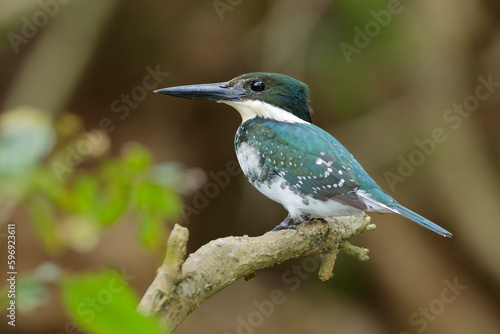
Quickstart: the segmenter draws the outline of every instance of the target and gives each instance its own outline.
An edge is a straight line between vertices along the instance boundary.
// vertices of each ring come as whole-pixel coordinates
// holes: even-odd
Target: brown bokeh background
[[[371,260],[362,264],[344,254],[340,255],[331,281],[322,284],[313,271],[294,292],[282,277],[294,265],[303,266],[302,259],[259,272],[254,280],[238,282],[207,301],[188,317],[176,333],[238,333],[238,318],[247,319],[257,309],[254,302],[269,299],[273,290],[282,289],[286,300],[251,331],[255,333],[500,333],[500,179],[500,87],[496,87],[471,113],[453,113],[454,121],[445,121],[454,105],[470,101],[482,79],[500,82],[500,6],[496,0],[440,0],[402,1],[384,26],[374,18],[396,2],[379,0],[363,1],[280,0],[272,1],[163,1],[75,0],[59,5],[58,10],[27,42],[13,47],[7,36],[11,32],[21,35],[25,17],[30,19],[43,8],[35,1],[3,1],[0,16],[0,101],[3,111],[24,105],[36,106],[54,114],[71,111],[85,120],[86,130],[98,127],[103,117],[110,118],[117,127],[110,135],[112,156],[128,141],[138,142],[153,150],[155,161],[178,161],[190,168],[201,168],[207,175],[225,170],[228,163],[236,159],[232,140],[240,121],[239,114],[226,105],[169,98],[149,93],[131,109],[127,118],[113,111],[112,103],[142,84],[148,67],[170,73],[157,83],[157,88],[177,85],[224,81],[243,73],[257,71],[278,72],[292,76],[310,85],[314,122],[340,140],[384,189],[402,203],[454,233],[452,240],[443,238],[399,216],[371,214],[378,229],[355,238],[354,243],[370,248]],[[54,259],[44,252],[23,209],[18,209],[10,219],[18,223],[19,272],[28,271],[49,259],[71,272],[110,266],[123,269],[135,278],[130,283],[141,296],[153,278],[162,254],[147,252],[136,242],[133,216],[108,231],[95,250],[85,253],[68,252]],[[199,213],[180,223],[189,224],[191,251],[216,238],[232,235],[260,235],[272,228],[287,215],[282,207],[261,195],[239,173]],[[55,287],[49,303],[41,309],[18,316],[17,333],[61,333],[68,322]],[[387,178],[388,172],[397,174],[402,160],[418,156],[417,142],[427,141],[438,127],[447,135],[408,175],[391,187]],[[357,48],[348,58],[342,52],[343,42]],[[374,28],[363,46],[356,34]],[[454,292],[447,287],[455,281],[463,288]],[[186,205],[193,206],[193,196],[185,196]],[[1,332],[13,331],[2,321]]]

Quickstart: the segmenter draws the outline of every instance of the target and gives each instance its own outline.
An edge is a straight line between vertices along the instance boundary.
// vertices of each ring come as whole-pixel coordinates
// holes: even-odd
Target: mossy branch
[[[319,272],[319,278],[324,281],[330,279],[337,254],[341,249],[363,261],[368,260],[368,250],[353,245],[348,241],[352,236],[375,228],[368,216],[350,216],[327,219],[327,223],[315,220],[301,224],[297,230],[285,230],[277,232],[270,232],[258,237],[231,237],[221,238],[210,242],[193,253],[184,261],[189,230],[176,224],[170,235],[167,246],[167,252],[164,262],[158,270],[156,277],[139,304],[138,311],[143,314],[158,317],[163,325],[170,330],[174,330],[184,319],[204,301],[219,291],[241,278],[251,277],[257,271],[291,259],[317,254],[321,254],[322,260]]]

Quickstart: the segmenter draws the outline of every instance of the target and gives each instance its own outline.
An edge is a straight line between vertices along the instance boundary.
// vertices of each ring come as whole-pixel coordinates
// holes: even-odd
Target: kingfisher
[[[244,174],[252,185],[269,198],[281,204],[288,212],[288,216],[272,230],[295,228],[306,220],[337,216],[358,215],[364,212],[395,213],[407,218],[445,237],[452,237],[451,233],[427,219],[401,205],[388,194],[373,180],[352,155],[340,142],[327,132],[312,123],[312,110],[309,104],[309,90],[307,85],[291,77],[281,74],[256,72],[241,75],[227,82],[217,83],[179,86],[160,89],[154,92],[172,96],[197,100],[213,101],[226,104],[236,109],[242,117],[242,122],[236,132],[234,145],[238,161]]]

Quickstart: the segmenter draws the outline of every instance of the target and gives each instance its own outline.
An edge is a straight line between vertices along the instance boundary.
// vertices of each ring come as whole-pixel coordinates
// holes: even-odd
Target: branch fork
[[[211,241],[193,253],[184,261],[189,233],[187,229],[176,224],[170,235],[167,244],[167,253],[163,263],[158,270],[155,278],[143,297],[138,307],[139,312],[146,315],[159,317],[161,324],[170,330],[174,330],[200,304],[214,294],[241,278],[252,279],[257,271],[294,258],[320,254],[322,260],[318,275],[322,281],[330,280],[337,255],[341,250],[363,261],[368,261],[368,249],[355,246],[348,241],[352,236],[374,229],[375,225],[370,223],[370,219],[367,215],[326,218],[327,223],[317,220],[308,221],[298,226],[298,230],[284,230],[276,232],[270,232],[258,237],[226,237]]]

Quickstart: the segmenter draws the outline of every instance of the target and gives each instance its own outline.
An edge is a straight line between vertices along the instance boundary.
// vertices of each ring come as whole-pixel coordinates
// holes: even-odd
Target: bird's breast
[[[261,177],[263,166],[261,162],[261,155],[258,149],[248,142],[241,142],[236,144],[236,154],[241,168],[245,175],[250,179],[257,179]]]

